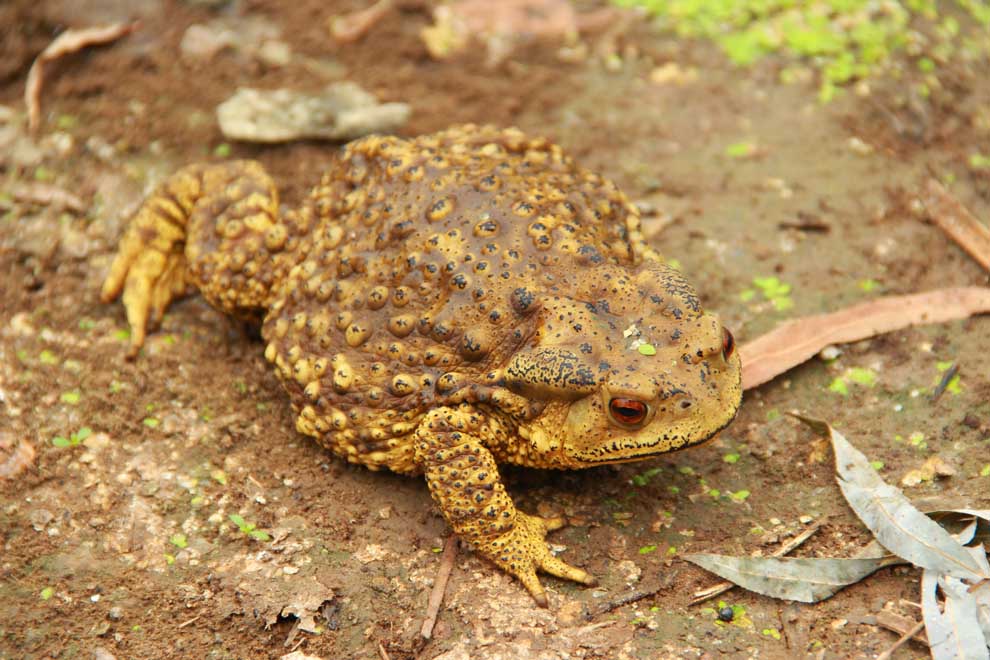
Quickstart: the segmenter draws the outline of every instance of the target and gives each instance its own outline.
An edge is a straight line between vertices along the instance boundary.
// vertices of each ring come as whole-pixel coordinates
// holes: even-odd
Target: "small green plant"
[[[705,39],[716,43],[734,64],[748,66],[769,55],[777,54],[818,72],[820,101],[827,102],[843,87],[854,81],[875,76],[890,68],[889,63],[895,53],[909,51],[917,42],[920,23],[925,22],[935,28],[934,42],[928,46],[930,54],[917,57],[915,65],[922,75],[933,76],[937,71],[937,60],[950,60],[960,49],[957,45],[970,35],[984,41],[990,25],[990,6],[985,2],[974,0],[956,0],[955,4],[969,15],[964,36],[960,34],[962,24],[950,15],[949,3],[936,3],[930,0],[893,0],[882,2],[866,0],[707,0],[612,0],[616,5],[643,7],[655,18],[661,29],[684,37]]]
[[[247,522],[243,517],[237,514],[229,514],[229,519],[237,526],[240,531],[253,539],[261,541],[270,541],[272,537],[266,532],[256,528],[255,524]]]
[[[640,474],[632,476],[631,483],[637,486],[644,486],[649,483],[650,480],[662,472],[662,468],[651,468]]]
[[[92,435],[92,430],[88,427],[81,427],[79,430],[71,434],[68,439],[63,436],[56,436],[52,439],[52,443],[54,446],[62,448],[78,446],[80,444]]]

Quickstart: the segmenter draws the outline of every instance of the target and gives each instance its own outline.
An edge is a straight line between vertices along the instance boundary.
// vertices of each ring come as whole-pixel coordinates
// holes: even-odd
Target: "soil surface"
[[[17,475],[0,481],[0,658],[276,658],[295,650],[323,658],[445,658],[873,657],[898,637],[876,625],[884,608],[917,619],[919,571],[907,567],[887,568],[819,605],[792,604],[734,590],[700,606],[688,601],[717,579],[679,557],[687,552],[768,553],[812,524],[822,524],[797,556],[849,556],[871,539],[841,498],[826,444],[782,413],[796,409],[833,422],[895,484],[936,456],[950,472],[904,488],[912,499],[935,496],[971,508],[990,508],[990,318],[915,328],[845,347],[832,360],[817,359],[746,395],[739,417],[719,438],[699,448],[635,464],[564,473],[506,469],[507,484],[521,510],[564,513],[572,524],[551,536],[565,560],[598,575],[600,587],[587,588],[546,577],[552,606],[540,610],[516,582],[464,549],[458,555],[432,640],[419,635],[447,530],[421,480],[345,466],[295,432],[287,402],[254,334],[193,297],[175,304],[136,362],[125,362],[126,324],[121,305],[100,305],[98,292],[124,224],[146,191],[183,163],[231,157],[259,159],[279,182],[288,205],[315,183],[339,145],[311,141],[266,147],[226,142],[217,126],[213,109],[240,86],[313,90],[335,80],[354,81],[386,101],[407,101],[414,111],[401,133],[412,136],[463,121],[515,126],[554,139],[585,165],[612,178],[645,210],[649,240],[681,266],[742,342],[789,317],[831,310],[881,294],[988,283],[986,273],[918,212],[923,179],[934,173],[980,218],[990,218],[990,169],[969,166],[971,155],[990,144],[990,78],[986,59],[949,65],[928,97],[911,93],[918,70],[907,57],[900,80],[874,81],[821,106],[813,79],[779,83],[782,63],[770,59],[747,71],[732,67],[714,47],[665,36],[631,14],[581,36],[577,44],[526,42],[493,66],[482,47],[440,62],[429,57],[419,32],[432,21],[430,2],[404,2],[354,43],[336,43],[328,31],[330,17],[364,7],[364,2],[13,0],[0,9],[0,457]],[[22,96],[29,64],[57,33],[68,28],[137,17],[142,27],[124,40],[66,57],[46,70],[42,131],[28,138]],[[292,51],[287,63],[238,44],[209,57],[181,56],[180,44],[190,26],[220,20],[243,36],[259,24]],[[30,200],[21,191],[40,184],[68,191],[84,204]],[[786,303],[770,301],[753,280],[772,276],[791,287]],[[960,380],[936,401],[930,395],[947,363],[958,364]],[[716,621],[717,600],[745,608],[730,625]],[[924,657],[925,647],[909,643],[895,658]],[[638,589],[650,594],[625,606],[618,601]]]

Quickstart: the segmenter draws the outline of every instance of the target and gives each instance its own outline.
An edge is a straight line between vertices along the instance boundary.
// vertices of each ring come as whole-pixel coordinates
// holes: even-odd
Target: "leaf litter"
[[[778,598],[813,603],[826,599],[844,587],[858,582],[880,568],[906,562],[922,568],[921,593],[924,626],[933,658],[989,659],[990,655],[990,563],[982,543],[969,545],[977,535],[981,524],[990,521],[990,511],[964,508],[934,510],[927,515],[913,505],[899,489],[885,482],[862,453],[826,422],[794,415],[815,431],[830,438],[836,462],[837,481],[849,505],[878,541],[866,547],[853,558],[735,557],[702,553],[685,555],[685,559],[754,592]],[[959,532],[952,534],[934,519],[961,515],[971,519]],[[913,636],[916,631],[911,630],[898,644]],[[938,592],[943,596],[945,606],[939,607]],[[892,554],[881,553],[878,544]]]
[[[740,354],[743,366],[743,387],[749,389],[767,382],[788,370],[803,363],[830,345],[854,342],[916,325],[937,323],[968,318],[973,315],[990,312],[990,287],[956,287],[906,295],[897,295],[881,297],[834,312],[804,317],[784,322],[769,332],[740,346]]]

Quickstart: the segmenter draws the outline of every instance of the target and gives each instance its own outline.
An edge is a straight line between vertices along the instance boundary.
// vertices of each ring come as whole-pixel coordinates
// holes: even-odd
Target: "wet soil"
[[[341,78],[414,108],[403,134],[414,135],[461,122],[490,122],[550,136],[584,164],[612,178],[646,209],[649,240],[682,267],[742,341],[789,317],[829,310],[879,294],[988,283],[987,274],[917,212],[923,178],[934,173],[979,217],[990,218],[990,170],[967,166],[971,154],[990,144],[990,81],[986,59],[950,66],[929,98],[910,93],[913,71],[820,106],[812,81],[781,85],[777,60],[738,71],[711,47],[658,34],[641,18],[583,38],[585,57],[561,57],[560,44],[526,43],[493,68],[480,48],[446,61],[431,60],[418,34],[430,21],[430,3],[405,3],[355,43],[337,44],[328,36],[327,19],[367,3],[245,1],[210,9],[207,2],[90,0],[77,2],[15,0],[0,7],[0,192],[0,459],[29,444],[23,472],[0,482],[0,658],[270,658],[296,650],[324,658],[443,658],[872,657],[897,639],[876,625],[876,613],[885,608],[915,618],[919,572],[905,567],[886,569],[817,606],[792,604],[735,590],[719,598],[747,612],[730,625],[717,623],[712,603],[690,605],[691,594],[716,580],[680,558],[685,552],[768,553],[812,523],[822,526],[797,555],[850,556],[870,538],[840,497],[826,445],[782,413],[797,409],[829,420],[873,460],[892,484],[938,455],[955,473],[905,488],[911,498],[934,497],[973,508],[990,507],[990,388],[990,319],[914,328],[843,348],[837,359],[815,360],[748,394],[736,423],[706,446],[636,464],[569,473],[506,470],[508,487],[522,510],[564,513],[572,524],[551,537],[566,559],[600,577],[594,590],[547,578],[552,607],[541,611],[515,582],[465,550],[458,557],[433,639],[418,637],[447,529],[420,480],[343,465],[294,431],[288,405],[253,333],[192,297],[173,306],[137,362],[124,362],[126,322],[120,305],[101,306],[97,295],[123,224],[145,192],[182,163],[226,157],[257,158],[275,176],[289,205],[316,182],[338,145],[310,142],[273,146],[226,144],[213,118],[214,107],[240,87],[315,89]],[[113,45],[89,49],[52,66],[44,91],[44,128],[34,142],[25,133],[21,96],[29,64],[60,29],[140,17],[141,31]],[[206,60],[180,57],[180,41],[190,25],[216,20],[261,20],[278,29],[294,55],[287,65],[268,64],[233,48]],[[81,212],[20,200],[11,191],[31,181],[55,185],[85,200]],[[753,278],[771,276],[790,285],[792,306],[780,309],[754,290]],[[929,395],[946,361],[960,365],[960,386],[933,401]],[[876,382],[829,389],[853,367],[872,370]],[[687,75],[683,81],[659,82],[650,74],[671,62]],[[638,588],[652,591],[647,598],[603,612],[605,605]],[[909,644],[894,657],[921,657],[927,651]],[[742,141],[753,145],[744,158],[728,155]]]

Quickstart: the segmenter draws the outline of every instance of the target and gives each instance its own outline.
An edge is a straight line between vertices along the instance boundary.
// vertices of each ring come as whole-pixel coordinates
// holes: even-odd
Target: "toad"
[[[499,477],[499,463],[551,469],[576,469],[644,459],[708,440],[731,422],[741,402],[740,363],[731,333],[703,308],[693,287],[644,242],[637,210],[613,183],[573,163],[556,144],[517,131],[467,125],[412,139],[372,135],[348,144],[298,210],[281,210],[276,185],[256,161],[190,165],[171,176],[145,201],[129,224],[101,293],[105,303],[122,296],[131,332],[132,357],[173,300],[195,289],[223,313],[260,320],[265,354],[283,385],[296,418],[296,429],[351,463],[423,477],[449,526],[473,549],[518,579],[542,607],[548,603],[536,571],[593,586],[595,578],[551,554],[545,536],[565,522],[518,511]]]

